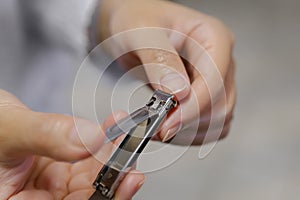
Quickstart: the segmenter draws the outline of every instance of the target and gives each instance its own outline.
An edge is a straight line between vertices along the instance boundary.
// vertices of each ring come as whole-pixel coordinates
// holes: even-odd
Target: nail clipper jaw
[[[107,143],[117,138],[131,129],[135,127],[140,123],[148,118],[150,118],[156,115],[158,115],[158,117],[164,117],[164,112],[168,112],[171,109],[177,106],[177,102],[174,99],[174,95],[170,94],[168,94],[159,90],[156,90],[151,98],[146,104],[145,106],[135,111],[123,119],[118,122],[114,125],[106,129],[106,133],[107,139],[106,137],[105,143]]]
[[[172,108],[176,107],[177,106],[177,102],[174,100],[174,96],[173,94],[169,94],[159,90],[156,90],[153,95],[152,97],[146,105],[147,106],[153,111],[156,112],[158,112],[162,110],[164,111],[168,111]]]

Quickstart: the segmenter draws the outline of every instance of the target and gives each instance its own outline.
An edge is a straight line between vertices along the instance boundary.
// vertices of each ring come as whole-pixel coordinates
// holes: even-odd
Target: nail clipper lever
[[[95,196],[100,195],[99,199],[113,199],[114,194],[120,183],[126,174],[131,168],[136,161],[139,155],[143,150],[151,138],[156,132],[169,111],[177,105],[176,101],[174,99],[174,95],[168,94],[157,89],[147,104],[143,107],[130,114],[129,116],[121,120],[106,130],[107,137],[107,141],[115,139],[125,132],[126,135],[119,146],[113,153],[107,162],[102,168],[93,184],[94,187],[97,191],[93,194],[93,199],[96,199]]]

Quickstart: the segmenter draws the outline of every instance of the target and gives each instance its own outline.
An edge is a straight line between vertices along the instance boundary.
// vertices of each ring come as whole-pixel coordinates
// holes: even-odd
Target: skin
[[[201,122],[196,135],[178,134],[179,138],[178,144],[185,144],[188,139],[193,136],[193,144],[202,144],[210,121],[219,119],[211,119],[211,106],[216,105],[221,110],[225,108],[225,124],[221,123],[222,131],[221,138],[227,135],[232,117],[235,100],[234,64],[232,56],[232,51],[234,40],[231,32],[219,21],[214,18],[174,3],[164,1],[148,0],[104,0],[99,17],[100,28],[98,36],[100,41],[117,33],[135,28],[148,27],[160,27],[175,30],[185,34],[192,38],[206,50],[218,68],[225,86],[226,99],[219,99],[211,104],[209,100],[209,93],[204,81],[197,71],[179,57],[177,52],[185,50],[188,56],[201,65],[213,84],[216,78],[205,61],[193,48],[186,48],[181,41],[173,40],[167,34],[149,35],[143,38],[149,43],[159,41],[168,51],[153,49],[140,50],[132,52],[122,60],[129,69],[141,63],[145,64],[145,71],[154,88],[158,88],[175,94],[180,104],[176,111],[172,113],[164,123],[157,139],[166,141],[178,132],[180,128],[200,119]],[[87,199],[93,191],[91,184],[102,164],[93,157],[90,153],[109,155],[111,147],[102,145],[104,138],[102,129],[113,123],[115,119],[124,118],[124,113],[118,113],[108,118],[102,127],[85,120],[62,115],[36,112],[30,110],[11,94],[0,89],[0,200],[9,199]],[[130,199],[141,186],[144,181],[144,174],[134,171],[127,175],[117,191],[116,199]],[[161,84],[161,78],[170,73],[171,67],[182,79],[185,86],[177,89]],[[136,39],[128,37],[121,45],[126,48],[136,45]],[[165,61],[162,66],[160,60]],[[212,95],[219,96],[218,92]],[[199,109],[194,109],[196,104]],[[80,125],[75,127],[75,122]],[[152,67],[157,65],[163,67]]]
[[[191,144],[198,145],[203,143],[206,136],[205,142],[209,142],[223,138],[228,134],[236,100],[236,90],[234,76],[235,70],[235,66],[232,54],[234,43],[234,39],[233,35],[223,23],[212,17],[175,3],[166,1],[152,0],[108,0],[103,2],[100,12],[99,20],[103,26],[98,29],[98,40],[100,41],[119,33],[130,30],[153,27],[164,28],[177,31],[197,42],[205,51],[203,54],[199,48],[195,48],[184,39],[176,39],[166,32],[163,31],[159,32],[144,31],[141,35],[135,34],[128,34],[123,40],[119,40],[119,46],[114,46],[113,52],[116,48],[131,49],[138,47],[144,47],[139,44],[152,44],[159,48],[152,48],[140,49],[123,56],[119,59],[123,67],[129,69],[143,64],[145,72],[151,85],[155,89],[160,89],[175,94],[180,104],[175,111],[171,114],[163,125],[159,135],[154,139],[159,139],[164,142],[171,138],[179,131],[175,144],[187,145]],[[212,129],[212,135],[219,129],[222,131],[216,137],[205,134],[212,120],[215,125],[215,129]],[[193,125],[197,129],[196,134],[192,133],[180,134],[180,129]],[[174,75],[174,71],[178,76],[175,81],[167,82],[160,81],[167,75],[170,74]],[[181,59],[178,52],[182,52],[190,60],[198,66],[192,66]],[[212,105],[219,113],[218,117],[212,116]],[[186,83],[184,86],[173,86],[180,80]],[[221,86],[224,86],[225,91],[224,98],[219,98],[222,94]],[[206,82],[210,85],[211,90],[216,92],[210,94]],[[217,67],[219,74],[214,73],[213,67]],[[217,83],[221,76],[222,85]],[[212,98],[216,99],[212,104],[210,100]],[[207,61],[207,57],[211,58],[211,62]],[[200,75],[205,73],[205,77]]]
[[[0,154],[0,200],[8,199],[12,200],[31,199],[55,200],[66,199],[88,199],[94,190],[91,185],[102,165],[100,158],[97,154],[109,156],[112,149],[112,144],[107,145],[103,145],[104,135],[100,126],[84,120],[62,115],[33,112],[24,105],[14,96],[0,89],[0,145],[1,149]],[[130,199],[141,186],[144,181],[144,175],[137,171],[133,171],[125,177],[116,194],[116,199]],[[113,119],[119,119],[125,116],[123,112],[116,115],[111,115],[101,127],[106,128],[114,123]],[[93,157],[87,149],[93,150],[95,157]],[[81,138],[76,138],[79,134]],[[75,132],[73,131],[76,126]]]

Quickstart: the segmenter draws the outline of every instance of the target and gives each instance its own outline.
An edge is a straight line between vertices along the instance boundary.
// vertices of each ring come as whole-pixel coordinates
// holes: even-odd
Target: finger
[[[79,190],[72,192],[63,199],[65,200],[80,200],[87,199],[92,195],[95,190],[93,189],[83,189]]]
[[[100,167],[94,168],[91,166],[88,167],[84,168],[83,166],[83,168],[85,172],[77,173],[79,174],[74,174],[70,181],[68,185],[68,189],[70,193],[80,190],[89,189],[93,188],[91,186],[96,177],[96,174],[90,172],[92,168],[93,169],[97,169]]]
[[[147,76],[152,87],[156,89],[160,89],[167,92],[175,94],[178,99],[182,99],[189,93],[190,89],[190,85],[189,78],[184,65],[180,57],[175,49],[171,44],[168,37],[166,32],[161,29],[147,28],[144,30],[134,31],[130,33],[129,41],[130,45],[133,49],[136,49],[135,53],[141,61],[145,70]]]
[[[0,108],[10,107],[14,107],[27,109],[27,107],[23,104],[13,95],[1,89],[0,90]]]
[[[10,106],[1,109],[0,116],[0,121],[3,127],[0,131],[1,145],[0,160],[4,161],[32,154],[50,157],[57,160],[70,161],[84,158],[90,155],[90,152],[96,151],[102,144],[104,139],[104,136],[99,126],[86,120],[57,114],[38,113],[25,109],[11,108]]]
[[[206,16],[205,21],[191,32],[189,36],[198,42],[188,41],[187,40],[185,50],[188,55],[188,59],[191,64],[189,69],[194,75],[194,79],[192,84],[192,88],[198,100],[199,109],[203,112],[205,108],[209,108],[210,103],[214,104],[220,94],[225,87],[224,82],[226,85],[226,77],[230,70],[231,66],[233,42],[232,36],[225,26],[219,21],[213,18]]]
[[[232,35],[223,24],[219,21],[211,17],[205,16],[203,20],[203,24],[198,25],[190,34],[190,37],[194,39],[197,43],[192,41],[186,42],[186,49],[184,50],[188,52],[188,59],[191,64],[191,70],[195,75],[195,79],[193,82],[192,87],[198,99],[199,108],[203,111],[206,106],[210,103],[215,103],[210,101],[216,100],[218,95],[220,95],[220,91],[224,90],[224,85],[225,79],[231,66],[233,42]]]
[[[7,200],[17,200],[32,199],[49,200],[54,200],[54,197],[47,191],[43,190],[39,190],[33,189],[35,190],[26,190],[22,191],[15,195],[14,195]]]
[[[206,130],[199,130],[199,132],[189,132],[182,134],[181,133],[176,135],[170,142],[171,144],[182,145],[188,145],[186,144],[193,145],[201,145],[205,143],[203,142],[207,143],[222,139],[228,134],[230,128],[230,124],[226,124],[220,131],[220,129],[216,129],[210,130],[210,134],[208,136]],[[220,132],[221,130],[221,134]]]
[[[130,200],[134,195],[141,187],[145,181],[145,177],[141,172],[134,170],[131,171],[126,175],[124,179],[121,183],[116,192],[115,197],[116,200]]]
[[[104,122],[103,125],[104,130],[106,131],[109,127],[114,125],[119,121],[124,118],[128,116],[128,113],[124,111],[120,110],[118,111],[116,111],[107,117]],[[114,143],[115,140],[110,141],[113,143]],[[106,138],[109,139],[109,136]]]
[[[234,78],[234,74],[235,70],[234,63],[232,63],[232,67],[229,69],[225,79],[226,98],[221,98],[213,104],[214,112],[213,116],[210,108],[201,113],[198,117],[200,117],[198,127],[193,129],[200,134],[206,133],[209,127],[212,129],[216,129],[222,126],[227,126],[231,121],[233,117],[234,106],[236,102],[236,91]],[[181,119],[183,123],[187,124],[190,120],[189,118],[186,122],[179,117],[187,116],[188,114],[192,114],[192,110],[188,110],[193,106],[192,100],[186,103],[183,103],[182,108],[177,110],[170,120],[163,125],[168,125],[168,123],[173,123],[177,118],[178,124]],[[168,140],[174,136],[179,130],[173,132],[172,129],[167,129],[166,130],[164,126],[160,135],[163,141]],[[200,144],[203,141],[195,141],[204,138],[204,136],[196,136],[194,143]],[[181,139],[181,144],[188,144],[183,141],[192,141],[191,139],[185,140]],[[227,131],[222,131],[220,136],[222,139],[225,132],[227,135]],[[186,135],[179,138],[186,137],[191,138],[191,133],[190,135]],[[176,144],[179,144],[178,139]],[[165,136],[164,133],[168,133]],[[167,139],[162,138],[166,137]]]
[[[117,110],[119,111],[116,111],[108,116],[105,120],[103,124],[103,129],[105,130],[109,127],[113,125],[118,121],[126,117],[127,115],[128,117],[128,113],[127,112],[122,110]]]
[[[131,199],[133,196],[143,184],[145,179],[144,175],[142,173],[135,170],[131,170],[125,177],[120,184],[116,192],[115,197],[114,199],[119,200],[124,200]],[[116,122],[125,117],[129,115],[126,112],[122,111],[117,111],[109,116],[104,123],[103,127],[107,128],[108,127],[112,125]],[[120,145],[120,143],[124,137],[125,136],[121,136],[112,142],[115,146],[114,147],[115,149],[119,143]],[[135,168],[135,164],[132,168],[133,169]]]
[[[114,199],[119,200],[128,200],[132,198],[136,192],[140,189],[143,184],[145,180],[145,177],[141,172],[134,170],[131,171],[126,175],[116,191]],[[76,184],[76,187],[72,187],[71,194],[66,197],[65,199],[71,199],[76,196],[80,199],[86,199],[90,197],[94,191],[94,190],[89,189],[88,190],[87,185],[79,184],[82,186],[80,186]],[[91,181],[90,177],[86,177],[87,174],[79,175],[79,176],[74,178],[78,181],[80,182],[80,178],[83,178],[84,182],[86,182],[86,183]],[[78,197],[80,196],[81,198]]]
[[[49,164],[37,178],[35,181],[35,185],[36,189],[42,189],[49,192],[49,193],[53,195],[54,199],[63,199],[63,197],[67,195],[68,191],[68,183],[71,177],[70,176],[69,166],[70,164],[69,163],[59,162],[54,162],[50,164]]]
[[[103,145],[101,149],[99,149],[99,151],[94,154],[94,156],[96,159],[98,161],[103,164],[107,161],[111,154],[114,149],[115,147],[116,149],[116,141],[119,141],[122,136],[117,139]],[[106,118],[103,124],[103,129],[105,130],[109,127],[113,125],[118,121],[122,119],[127,116],[128,116],[128,113],[120,110],[113,113]]]
[[[220,113],[218,116],[212,116],[211,109],[208,109],[208,112],[201,114],[201,117],[199,127],[200,130],[207,130],[209,126],[213,125],[214,126],[221,126],[225,125],[230,122],[233,117],[234,106],[236,101],[236,91],[234,77],[234,75],[235,69],[233,61],[231,67],[230,67],[227,74],[225,78],[226,99],[222,98],[220,99],[213,105],[216,111]],[[213,122],[215,123],[210,124],[211,120],[215,121]],[[225,108],[226,112],[222,112]],[[224,120],[225,117],[225,122]]]
[[[182,102],[178,108],[166,121],[163,126],[161,133],[161,138],[166,139],[171,138],[178,131],[176,128],[183,124],[196,120],[205,112],[217,101],[221,98],[226,99],[226,94],[224,88],[224,81],[230,67],[230,64],[233,42],[228,30],[221,23],[216,20],[206,17],[204,22],[195,28],[189,35],[194,40],[187,40],[185,43],[185,53],[189,62],[193,76],[190,95]]]
[[[190,39],[185,42],[185,48],[184,50],[188,60],[193,66],[192,70],[197,71],[194,73],[198,74],[207,75],[203,78],[207,78],[210,75],[216,75],[211,71],[210,67],[217,67],[218,70],[222,77],[225,77],[228,69],[232,60],[232,54],[234,43],[234,37],[233,35],[222,22],[212,17],[204,15],[201,15],[201,20],[194,28],[189,34]]]

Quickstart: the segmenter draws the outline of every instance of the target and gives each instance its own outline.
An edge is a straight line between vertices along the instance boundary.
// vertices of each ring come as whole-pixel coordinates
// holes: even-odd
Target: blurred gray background
[[[158,171],[148,173],[146,182],[135,198],[145,200],[162,199],[221,200],[258,199],[265,200],[298,199],[300,195],[300,158],[299,154],[300,146],[299,121],[300,104],[300,68],[298,63],[300,55],[300,11],[300,1],[294,0],[279,1],[275,0],[263,0],[241,1],[237,0],[219,1],[209,0],[205,1],[183,0],[179,2],[221,19],[235,33],[236,39],[235,55],[237,66],[236,76],[238,91],[238,99],[232,128],[228,138],[218,143],[210,155],[202,160],[198,159],[199,147],[192,147],[172,165]],[[86,41],[84,28],[89,18],[88,11],[93,2],[75,0],[71,1],[13,0],[2,0],[0,4],[0,88],[5,89],[15,94],[34,110],[69,113],[71,106],[71,92],[76,72],[84,57]],[[76,114],[89,118],[94,118],[86,108],[90,102],[84,98],[86,93],[84,88],[97,79],[95,69],[92,68],[86,72],[86,84],[77,94],[82,94],[81,104],[75,109]],[[101,119],[108,113],[106,100],[104,95],[96,105]],[[140,170],[151,167],[151,163],[146,161],[138,164]],[[103,85],[98,93],[109,92]],[[158,159],[162,160],[169,156],[162,154]],[[142,102],[149,97],[143,97],[138,101]],[[121,101],[119,108],[125,107]],[[170,147],[177,150],[183,147]]]

